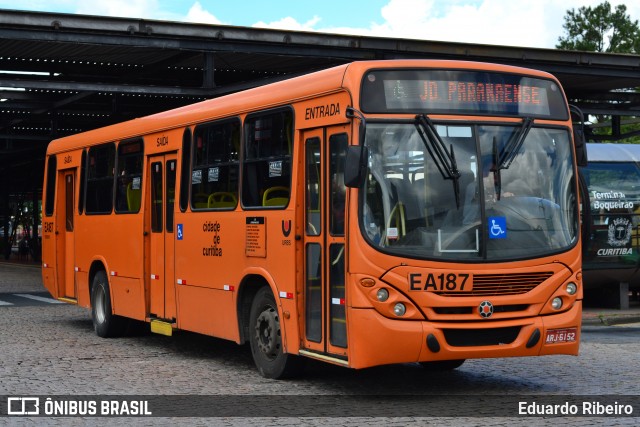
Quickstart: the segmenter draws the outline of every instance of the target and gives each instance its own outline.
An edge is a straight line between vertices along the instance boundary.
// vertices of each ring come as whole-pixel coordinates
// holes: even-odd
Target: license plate
[[[557,329],[547,330],[546,339],[545,343],[548,344],[560,343],[575,342],[577,334],[577,328],[568,328],[564,329]]]

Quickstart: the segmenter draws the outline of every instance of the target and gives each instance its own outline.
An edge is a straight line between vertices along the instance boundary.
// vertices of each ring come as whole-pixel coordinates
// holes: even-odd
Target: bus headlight
[[[562,300],[560,297],[556,297],[552,300],[551,305],[554,310],[559,310],[562,306]]]
[[[566,291],[569,295],[573,295],[576,294],[577,290],[577,286],[575,283],[571,282],[566,285]]]
[[[368,288],[362,287],[359,289],[366,289],[366,293],[370,306],[366,306],[366,301],[361,301],[366,308],[372,307],[380,314],[388,319],[407,320],[424,320],[425,317],[418,306],[406,296],[391,285],[385,283],[385,286],[380,286]]]
[[[378,301],[383,302],[387,301],[389,297],[389,292],[384,288],[380,288],[377,292],[376,296],[377,296]]]
[[[402,303],[396,303],[394,307],[394,311],[395,315],[399,317],[403,316],[406,312],[406,308],[404,304]]]

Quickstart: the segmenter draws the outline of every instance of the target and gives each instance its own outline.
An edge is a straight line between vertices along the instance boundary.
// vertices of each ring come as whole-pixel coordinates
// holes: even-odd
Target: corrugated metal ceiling
[[[0,170],[10,171],[18,158],[32,157],[34,172],[16,181],[15,191],[33,188],[41,182],[40,170],[46,144],[50,139],[171,108],[268,82],[360,59],[433,58],[479,60],[542,69],[558,76],[571,100],[595,111],[603,110],[624,115],[640,115],[640,96],[611,90],[640,86],[640,57],[633,55],[615,55],[523,48],[337,35],[115,18],[0,10],[0,113]],[[46,73],[40,75],[12,74],[6,71],[23,71]]]

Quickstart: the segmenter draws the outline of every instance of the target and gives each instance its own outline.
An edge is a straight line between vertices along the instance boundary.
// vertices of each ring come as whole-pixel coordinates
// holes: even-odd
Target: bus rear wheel
[[[257,368],[261,375],[267,378],[277,379],[288,378],[297,375],[301,368],[301,361],[299,357],[283,352],[280,321],[275,298],[268,287],[262,287],[256,294],[253,300],[250,313],[250,325],[249,338],[252,355]]]
[[[448,360],[440,361],[424,362],[420,362],[420,365],[426,370],[431,372],[448,371],[453,370],[461,366],[465,361],[465,359],[459,359],[457,360]]]
[[[122,336],[127,325],[126,319],[113,314],[112,310],[109,283],[105,271],[98,271],[94,277],[91,290],[91,310],[94,329],[97,335],[104,338]]]

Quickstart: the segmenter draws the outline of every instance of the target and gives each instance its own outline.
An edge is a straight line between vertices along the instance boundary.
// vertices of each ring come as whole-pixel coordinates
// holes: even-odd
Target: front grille
[[[522,327],[515,327],[494,328],[484,329],[444,329],[443,332],[447,343],[452,346],[459,347],[463,347],[492,345],[511,344],[517,337]]]
[[[472,314],[477,311],[477,306],[470,307],[468,306],[463,306],[459,307],[433,307],[434,312],[439,315],[461,315]],[[495,305],[493,311],[494,314],[499,313],[509,313],[525,311],[529,308],[529,305],[523,304],[518,305]]]
[[[446,291],[433,292],[439,295],[456,297],[471,296],[490,296],[513,295],[523,294],[529,292],[552,276],[553,272],[541,272],[537,273],[492,274],[477,274],[473,276],[473,290],[469,291],[456,291],[452,292]]]

